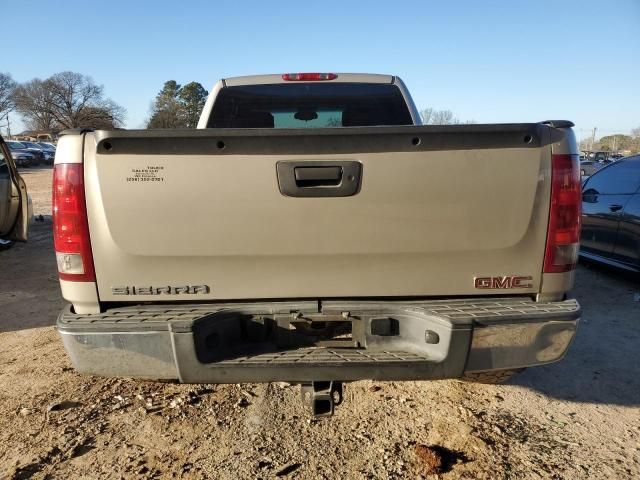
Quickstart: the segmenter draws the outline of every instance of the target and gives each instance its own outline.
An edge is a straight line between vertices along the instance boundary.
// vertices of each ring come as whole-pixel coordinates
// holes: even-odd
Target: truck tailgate
[[[84,157],[89,225],[100,301],[129,301],[193,299],[302,298],[471,295],[505,293],[532,293],[539,292],[549,210],[551,149],[549,127],[538,124],[436,126],[432,127],[378,127],[298,130],[249,129],[243,130],[101,131],[85,134]],[[312,175],[299,183],[306,196],[286,196],[277,169],[279,163],[292,168],[357,166],[356,189],[348,196],[323,196]],[[513,277],[526,277],[518,283],[503,281],[483,283],[475,278]],[[346,169],[337,181],[348,182]]]

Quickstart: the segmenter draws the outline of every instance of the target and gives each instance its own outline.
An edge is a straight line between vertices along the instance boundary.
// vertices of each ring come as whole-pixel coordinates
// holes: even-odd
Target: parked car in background
[[[55,153],[56,149],[56,147],[54,144],[46,142],[37,142],[37,144],[46,150],[51,152]]]
[[[582,225],[580,255],[584,258],[632,271],[640,272],[640,154],[622,159],[607,166],[598,171],[585,181],[582,192]]]
[[[54,161],[56,150],[56,149],[55,145],[49,143],[41,142],[37,142],[37,144],[43,148],[45,152],[46,160],[47,163],[52,165]]]
[[[607,151],[586,151],[585,154],[586,160],[601,162],[602,162],[606,161],[609,157],[611,152]]]
[[[54,156],[50,151],[46,150],[41,146],[35,142],[27,141],[21,141],[22,144],[25,145],[28,150],[33,153],[39,163],[49,164],[52,165]]]
[[[580,161],[580,171],[581,177],[590,176],[604,166],[604,164],[600,162],[590,160]]]
[[[21,167],[30,167],[36,163],[36,159],[34,155],[21,142],[13,141],[7,141],[6,144],[10,151],[13,160],[16,166]]]

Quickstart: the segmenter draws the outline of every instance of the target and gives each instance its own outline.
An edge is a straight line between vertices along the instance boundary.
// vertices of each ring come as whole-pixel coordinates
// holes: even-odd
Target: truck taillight
[[[62,280],[87,282],[96,280],[90,242],[84,187],[84,179],[83,164],[77,164],[55,164],[53,174],[53,236],[59,275]]]
[[[581,186],[579,168],[579,155],[559,154],[552,155],[551,192],[551,201],[547,240],[544,263],[544,273],[557,273],[566,272],[574,269],[577,261],[579,247],[581,216]]]
[[[333,80],[337,78],[337,74],[333,73],[288,73],[282,75],[282,79],[286,81],[314,81]]]

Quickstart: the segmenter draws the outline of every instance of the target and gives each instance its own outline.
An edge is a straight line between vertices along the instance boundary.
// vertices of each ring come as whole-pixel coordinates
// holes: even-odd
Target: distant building
[[[31,131],[27,130],[15,135],[12,135],[13,139],[18,140],[33,141],[40,142],[38,141],[52,142],[57,139],[57,134],[49,132],[41,131]]]

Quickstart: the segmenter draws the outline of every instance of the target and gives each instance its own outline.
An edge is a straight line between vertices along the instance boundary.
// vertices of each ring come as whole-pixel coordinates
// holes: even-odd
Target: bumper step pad
[[[422,362],[430,360],[427,356],[406,352],[369,351],[363,350],[311,348],[280,352],[263,354],[238,358],[217,362],[219,366],[245,364],[270,364],[279,365],[288,364],[292,365],[299,364],[328,364],[332,365],[347,364],[361,364],[398,362],[403,363]]]

